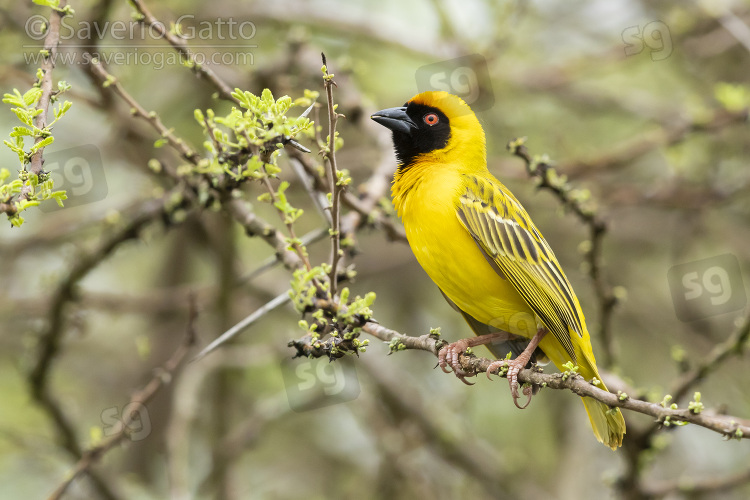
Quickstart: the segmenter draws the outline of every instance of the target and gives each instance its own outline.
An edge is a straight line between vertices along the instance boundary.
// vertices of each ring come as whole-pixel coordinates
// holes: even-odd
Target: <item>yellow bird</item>
[[[578,299],[550,247],[518,200],[487,170],[485,134],[476,116],[463,100],[446,92],[425,92],[417,95],[402,106],[378,111],[371,118],[392,131],[398,167],[392,188],[393,202],[404,225],[409,243],[418,261],[452,306],[462,314],[477,336],[450,344],[439,352],[440,365],[445,370],[448,365],[466,383],[457,357],[470,346],[485,344],[501,359],[510,350],[518,356],[514,359],[494,361],[487,372],[488,376],[506,364],[514,401],[518,407],[517,375],[531,360],[549,358],[561,371],[566,363],[572,361],[587,380],[600,379],[584,317]],[[626,425],[620,411],[590,398],[582,398],[596,438],[614,450],[621,445]]]

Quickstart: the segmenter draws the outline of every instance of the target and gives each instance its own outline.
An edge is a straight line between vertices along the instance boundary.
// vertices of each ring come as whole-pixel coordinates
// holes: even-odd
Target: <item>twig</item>
[[[605,172],[610,173],[614,170],[628,165],[637,159],[658,148],[671,146],[682,142],[690,133],[710,133],[720,131],[731,125],[743,123],[748,120],[748,109],[731,112],[722,109],[715,111],[709,120],[688,121],[647,131],[632,139],[628,139],[608,149],[606,153],[588,160],[574,160],[560,163],[559,169],[564,172],[571,178],[577,178],[596,172]]]
[[[159,133],[175,150],[179,152],[182,158],[196,165],[201,157],[195,152],[180,138],[175,135],[172,130],[166,127],[157,113],[147,111],[124,89],[116,78],[105,70],[102,65],[98,60],[92,60],[91,67],[94,73],[100,78],[104,85],[112,88],[130,107],[132,114],[149,122]]]
[[[285,291],[277,296],[273,299],[262,306],[225,332],[200,351],[190,362],[198,361],[240,333],[268,313],[280,306],[291,300],[289,291]]]
[[[531,369],[523,369],[517,377],[520,382],[553,389],[567,389],[580,396],[593,398],[611,407],[617,407],[654,417],[663,426],[679,425],[678,422],[688,422],[716,432],[727,438],[750,439],[750,421],[727,415],[711,414],[707,409],[697,414],[688,409],[674,409],[630,397],[626,394],[614,394],[600,389],[572,372],[553,374],[547,374]],[[444,341],[433,335],[423,335],[419,337],[407,336],[373,322],[368,322],[363,326],[363,331],[383,341],[391,344],[392,350],[413,349],[428,351],[436,356]],[[461,354],[459,360],[464,372],[472,374],[485,373],[492,360],[471,355]]]
[[[340,243],[340,198],[344,187],[339,183],[335,152],[335,138],[337,121],[339,116],[335,109],[333,100],[332,87],[337,84],[332,80],[334,75],[328,72],[325,54],[321,53],[324,71],[323,77],[327,100],[329,127],[328,145],[325,156],[329,166],[328,172],[331,198],[331,268],[329,272],[329,277],[331,296],[335,296],[337,292],[338,263],[341,256]]]
[[[239,105],[239,101],[232,96],[232,89],[215,73],[210,69],[197,63],[185,39],[165,29],[164,23],[160,22],[154,17],[146,6],[142,0],[131,0],[131,3],[134,7],[143,17],[141,20],[148,28],[164,39],[189,61],[190,67],[195,74],[206,78],[219,92],[222,98],[233,102]]]
[[[363,184],[361,198],[348,191],[343,191],[341,199],[342,203],[352,210],[343,217],[340,222],[341,232],[347,236],[351,236],[359,229],[367,224],[371,223],[383,229],[391,240],[405,242],[407,241],[403,227],[377,208],[377,202],[384,196],[389,184],[387,180],[390,173],[391,167],[389,162],[383,162],[384,168],[379,166],[368,181]],[[294,149],[289,149],[289,155],[292,160],[302,166],[314,182],[314,188],[320,192],[327,192],[327,188],[318,175],[315,167],[309,157]]]
[[[721,366],[724,361],[732,355],[741,356],[746,350],[750,342],[750,314],[747,315],[742,323],[725,342],[716,345],[704,361],[694,368],[681,375],[670,390],[670,393],[673,397],[675,401],[679,401],[700,381]]]
[[[135,404],[144,405],[150,401],[163,386],[171,382],[173,374],[194,344],[196,339],[195,322],[197,315],[196,305],[191,298],[188,323],[183,341],[162,367],[156,370],[151,380],[142,388],[133,394],[128,405]],[[128,430],[134,421],[132,413],[123,415],[123,420],[119,431],[101,443],[83,452],[81,457],[64,482],[50,495],[49,500],[57,500],[61,498],[72,483],[105,455],[109,451],[128,437]]]
[[[40,130],[47,129],[47,115],[53,92],[52,72],[54,68],[60,39],[60,28],[62,24],[62,18],[68,14],[65,9],[68,0],[61,0],[57,9],[53,9],[49,21],[48,31],[45,37],[43,60],[41,65],[42,77],[39,83],[42,93],[36,108],[43,111],[34,117],[34,126]],[[32,174],[39,175],[43,172],[43,152],[44,148],[40,148],[31,156],[29,170]],[[41,142],[46,137],[38,136],[35,140],[35,144]],[[22,192],[21,197],[26,195]]]
[[[305,248],[300,244],[300,240],[297,237],[293,222],[286,219],[286,215],[278,209],[277,212],[285,225],[291,242],[284,242],[285,246],[291,246],[294,250],[299,260],[307,270],[313,269],[310,263]],[[277,205],[279,200],[276,192],[270,182],[268,176],[264,176],[261,181],[266,189],[271,198],[273,205]]]

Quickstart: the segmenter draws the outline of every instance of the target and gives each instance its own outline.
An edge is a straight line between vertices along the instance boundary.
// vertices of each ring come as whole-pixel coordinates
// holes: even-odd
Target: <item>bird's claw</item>
[[[486,374],[491,381],[491,374],[497,374],[502,367],[507,367],[507,378],[509,382],[512,397],[513,401],[517,408],[524,409],[530,404],[534,392],[532,386],[524,387],[522,392],[527,398],[526,402],[522,407],[518,402],[519,398],[518,389],[519,388],[518,375],[522,369],[526,366],[525,362],[516,359],[512,360],[505,359],[492,362],[487,369]]]
[[[469,346],[467,340],[461,340],[449,344],[440,349],[438,353],[438,366],[446,373],[454,372],[457,378],[467,385],[474,385],[474,383],[467,381],[465,377],[474,375],[465,371],[460,364],[460,355],[465,353]]]

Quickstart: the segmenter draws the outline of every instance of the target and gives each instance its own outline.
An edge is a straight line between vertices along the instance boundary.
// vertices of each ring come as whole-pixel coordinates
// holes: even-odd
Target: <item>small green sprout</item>
[[[702,412],[705,408],[704,404],[701,401],[701,392],[695,392],[693,400],[688,405],[688,410],[694,414],[698,414]]]

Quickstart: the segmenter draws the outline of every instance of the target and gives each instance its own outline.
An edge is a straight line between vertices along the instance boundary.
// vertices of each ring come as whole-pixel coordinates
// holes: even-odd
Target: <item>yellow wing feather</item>
[[[490,178],[464,173],[465,192],[459,197],[457,212],[459,220],[470,234],[499,275],[509,281],[559,343],[563,350],[557,352],[555,346],[551,349],[542,344],[542,348],[557,366],[561,368],[563,352],[580,367],[581,374],[588,380],[599,376],[580,304],[570,284],[548,244],[531,220],[527,212],[515,198],[500,182]],[[590,398],[582,398],[597,439],[613,449],[620,447],[625,429],[625,422],[619,410],[611,410],[604,404]]]
[[[565,349],[571,360],[576,361],[577,357],[571,336],[572,332],[583,338],[585,327],[583,314],[572,288],[547,242],[539,232],[522,206],[502,184],[477,176],[465,175],[466,192],[461,195],[458,210],[459,219],[481,248],[497,266],[502,276],[509,280],[539,318]]]

